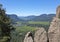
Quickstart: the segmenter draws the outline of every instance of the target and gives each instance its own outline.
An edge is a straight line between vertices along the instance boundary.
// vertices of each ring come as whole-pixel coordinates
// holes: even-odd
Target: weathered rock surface
[[[60,6],[57,8],[56,17],[54,17],[52,22],[51,23],[49,28],[48,33],[49,42],[60,42]]]
[[[56,10],[56,17],[59,18],[60,18],[60,6],[58,6]]]
[[[45,28],[40,28],[35,32],[34,41],[35,42],[47,42],[47,34],[45,30],[43,29]]]
[[[48,31],[49,42],[60,42],[60,19],[56,18],[54,18],[53,21],[52,21]]]
[[[24,40],[24,42],[33,42],[32,33],[30,32],[28,32],[25,37]]]

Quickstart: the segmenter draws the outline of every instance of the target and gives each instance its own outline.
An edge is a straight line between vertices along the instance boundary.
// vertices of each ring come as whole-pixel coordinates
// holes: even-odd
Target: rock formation
[[[60,6],[58,6],[56,12],[56,17],[59,18],[60,18]]]
[[[60,42],[60,6],[58,6],[56,13],[56,17],[54,17],[52,22],[51,23],[49,28],[48,33],[49,42]]]
[[[47,34],[45,30],[43,29],[45,28],[40,28],[35,32],[34,41],[35,42],[47,42]]]
[[[32,34],[33,33],[29,32],[25,35],[24,42],[33,42]]]

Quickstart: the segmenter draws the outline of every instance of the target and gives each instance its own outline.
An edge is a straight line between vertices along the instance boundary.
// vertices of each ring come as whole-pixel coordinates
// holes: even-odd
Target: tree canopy
[[[4,9],[2,4],[0,4],[0,36],[1,34],[0,38],[1,36],[2,38],[5,37],[8,39],[4,42],[10,42],[10,37],[11,39],[10,33],[13,28],[11,24],[11,23],[10,19],[6,16],[5,9]]]

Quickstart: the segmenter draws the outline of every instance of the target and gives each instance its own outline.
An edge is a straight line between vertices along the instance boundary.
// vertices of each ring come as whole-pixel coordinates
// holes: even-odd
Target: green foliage
[[[1,36],[3,41],[4,40],[7,42],[10,42],[10,33],[12,29],[12,26],[9,24],[11,23],[8,17],[6,16],[5,11],[2,7],[1,3],[0,6],[0,34],[1,32],[0,36],[1,34],[0,38]],[[8,37],[9,37],[9,38],[8,39]],[[6,39],[7,40],[5,40],[5,39]]]
[[[34,31],[38,28],[34,27],[28,26],[19,26],[21,27],[16,27],[16,30],[19,32],[23,32]]]

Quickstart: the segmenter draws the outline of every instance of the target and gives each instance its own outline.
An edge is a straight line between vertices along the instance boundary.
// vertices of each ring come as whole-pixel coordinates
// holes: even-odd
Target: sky
[[[52,14],[50,13],[55,14],[56,12],[56,8],[59,4],[60,6],[60,0],[0,0],[0,4],[3,4],[3,8],[7,9],[6,10],[6,13],[9,14],[15,14],[19,16],[23,16],[36,15],[37,16],[43,14]]]

